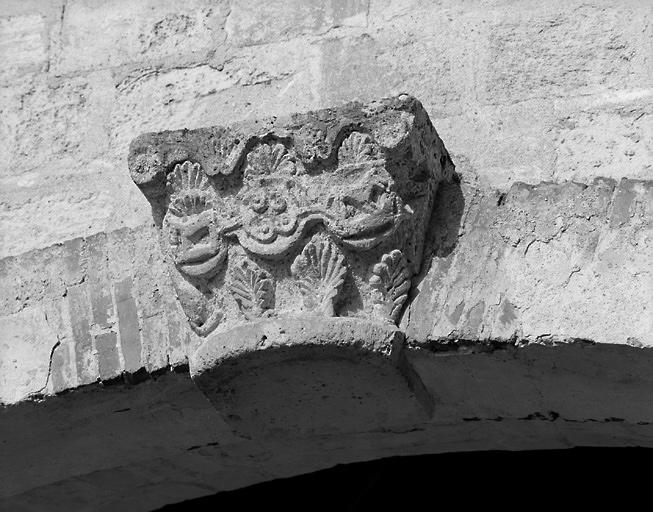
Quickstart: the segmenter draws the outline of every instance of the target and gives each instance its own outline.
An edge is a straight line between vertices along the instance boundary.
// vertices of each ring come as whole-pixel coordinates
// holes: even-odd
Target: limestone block
[[[0,18],[0,57],[4,63],[0,72],[0,83],[9,81],[26,73],[40,71],[47,64],[47,52],[48,44],[46,32],[46,21],[42,15],[34,14],[26,14],[28,15],[5,17]]]
[[[473,95],[473,79],[474,67],[472,58],[474,45],[480,43],[473,33],[462,39],[459,34],[468,32],[471,21],[463,16],[453,19],[441,16],[436,10],[405,20],[399,20],[359,33],[344,34],[340,37],[324,38],[319,44],[321,54],[320,59],[321,104],[325,106],[340,104],[355,98],[365,102],[377,97],[406,91],[420,98],[432,118],[441,118],[460,114],[469,96]],[[456,46],[450,44],[452,38],[461,42]]]
[[[554,127],[555,137],[553,141],[556,156],[554,177],[589,182],[594,173],[607,178],[620,179],[625,176],[630,178],[649,179],[653,174],[653,108],[651,91],[634,91],[611,95],[602,101],[585,100],[575,109],[566,109],[560,113]]]
[[[57,79],[41,75],[32,81],[27,81],[0,89],[0,102],[3,106],[3,118],[0,124],[0,135],[5,143],[0,146],[0,156],[3,162],[0,172],[1,177],[16,176],[27,170],[50,165],[54,162],[59,166],[67,164],[78,168],[80,160],[87,162],[107,149],[108,106],[114,96],[109,74],[101,72],[85,76]]]
[[[240,46],[258,45],[297,37],[303,35],[319,35],[337,27],[365,27],[367,23],[367,0],[357,0],[349,2],[341,2],[334,0],[328,2],[295,0],[276,4],[268,4],[249,0],[234,4],[227,20],[226,29],[230,42]]]
[[[185,125],[191,128],[203,126],[211,115],[211,107],[216,93],[232,87],[237,82],[225,72],[207,65],[162,71],[152,70],[138,73],[123,80],[116,86],[117,108],[112,112],[111,121],[112,145],[123,159],[130,141],[142,132],[155,129],[175,129]]]
[[[458,243],[439,228],[434,229],[431,268],[418,285],[419,292],[407,311],[407,335],[417,340],[480,339],[556,342],[579,338],[594,342],[652,346],[653,318],[650,311],[653,289],[651,278],[652,248],[651,213],[653,208],[651,183],[634,180],[598,180],[590,186],[576,183],[528,185],[516,183],[507,194],[485,194],[469,185],[463,187],[464,194],[455,189],[441,191],[437,225],[445,225],[461,234]]]
[[[31,394],[47,395],[100,381],[109,381],[144,370],[155,372],[167,367],[185,363],[192,340],[190,330],[180,318],[183,314],[172,300],[174,293],[166,279],[162,258],[152,232],[142,228],[135,232],[125,229],[81,239],[76,239],[43,250],[26,253],[0,261],[0,319],[4,322],[5,364],[13,364],[11,371],[4,372],[11,380],[3,381],[0,390],[3,402],[10,403]],[[17,387],[16,380],[24,379],[24,383]],[[51,376],[50,380],[43,379],[43,373]]]
[[[481,107],[477,110],[438,120],[438,126],[447,143],[458,172],[474,174],[477,180],[489,189],[507,190],[516,181],[534,184],[544,181],[550,181],[556,168],[556,153],[551,126],[557,121],[556,112],[547,100],[530,100],[514,104]],[[564,180],[566,176],[560,172],[559,179]]]
[[[403,352],[403,334],[394,326],[352,318],[295,316],[255,321],[210,335],[190,359],[191,375],[197,385],[239,434],[249,436],[302,436],[346,430],[368,430],[383,425],[387,428],[403,428],[426,419],[431,410],[429,397],[423,405],[411,390],[422,390],[423,386],[414,373],[403,375],[395,368],[408,365]]]
[[[2,335],[0,339],[0,403],[11,403],[26,399],[33,395],[45,392],[48,382],[50,367],[50,358],[54,349],[58,344],[57,332],[49,325],[46,313],[41,307],[25,308],[20,312],[8,316],[0,317],[0,331]]]
[[[642,80],[648,81],[645,72],[647,51],[650,47],[644,36],[647,18],[651,10],[641,3],[606,6],[599,4],[579,4],[574,10],[552,1],[537,8],[513,9],[500,19],[490,20],[482,94],[487,102],[517,101],[539,96],[560,96],[592,93],[605,90],[637,87]]]
[[[222,29],[228,3],[203,0],[190,0],[182,4],[172,1],[152,1],[134,2],[126,0],[108,2],[100,0],[73,0],[67,2],[61,30],[60,47],[53,57],[52,70],[58,74],[72,73],[80,70],[99,69],[139,63],[151,66],[157,62],[174,59],[177,63],[206,58],[206,54],[224,40]]]

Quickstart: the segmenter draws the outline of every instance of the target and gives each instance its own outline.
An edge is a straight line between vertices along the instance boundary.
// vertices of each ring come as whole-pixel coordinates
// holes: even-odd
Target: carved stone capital
[[[421,267],[425,232],[439,182],[450,178],[454,165],[419,101],[406,95],[365,104],[356,103],[309,113],[219,127],[145,134],[132,141],[128,162],[133,180],[149,200],[178,297],[192,328],[204,341],[190,360],[192,373],[213,400],[226,403],[216,385],[235,375],[254,364],[258,368],[307,358],[315,361],[315,370],[328,368],[324,361],[367,359],[396,365],[400,342],[396,331],[414,276]]]

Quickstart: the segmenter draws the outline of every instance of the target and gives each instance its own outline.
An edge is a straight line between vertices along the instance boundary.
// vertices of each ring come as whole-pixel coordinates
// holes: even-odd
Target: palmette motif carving
[[[172,191],[170,199],[169,211],[178,217],[185,218],[195,215],[198,215],[205,211],[210,210],[213,206],[213,194],[206,176],[203,172],[198,164],[187,161],[182,164],[176,165],[173,171],[168,178],[168,185]]]
[[[419,101],[406,95],[364,105],[356,104],[280,119],[263,120],[230,128],[210,128],[142,135],[131,144],[129,160],[131,175],[151,203],[180,304],[194,331],[203,337],[242,321],[259,317],[302,314],[337,315],[383,318],[397,323],[404,307],[411,278],[421,266],[424,235],[439,181],[450,178],[453,165]]]
[[[406,263],[404,256],[399,250],[394,250],[388,254],[384,254],[381,259],[381,262],[374,265],[372,271],[372,275],[369,281],[370,285],[375,291],[373,300],[375,304],[374,311],[380,318],[384,318],[396,323],[400,316],[403,307],[407,299],[407,295],[411,285]]]
[[[344,263],[344,256],[330,240],[315,236],[304,248],[294,261],[291,267],[291,274],[297,279],[303,299],[303,310],[311,311],[328,316],[335,316],[334,309],[334,301],[343,283],[347,269]]]
[[[341,165],[353,165],[370,160],[372,160],[372,152],[374,148],[369,135],[361,132],[352,132],[347,138],[343,140],[338,152],[338,160]]]
[[[255,266],[250,262],[246,260],[234,269],[231,284],[231,291],[241,310],[247,319],[250,319],[262,316],[266,311],[274,309],[274,283],[272,278],[269,273]]]
[[[278,172],[291,175],[295,173],[295,163],[288,153],[286,148],[280,143],[274,144],[261,144],[253,151],[247,155],[247,169],[250,175],[272,175]]]

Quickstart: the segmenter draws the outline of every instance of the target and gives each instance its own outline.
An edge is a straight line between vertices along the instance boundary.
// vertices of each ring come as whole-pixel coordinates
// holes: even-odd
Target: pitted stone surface
[[[286,1],[260,8],[256,2],[194,0],[183,3],[157,0],[53,0],[49,2],[5,0],[0,7],[0,52],[6,63],[0,73],[0,103],[4,106],[0,150],[0,256],[4,257],[105,231],[148,224],[150,211],[125,172],[128,145],[133,138],[144,132],[218,125],[342,104],[356,98],[364,101],[403,90],[420,98],[459,168],[469,166],[489,188],[506,191],[514,181],[529,182],[574,180],[588,184],[596,177],[650,179],[651,169],[652,62],[653,44],[650,3],[643,1],[612,2],[586,1],[521,2],[519,10],[510,1],[480,2],[383,0],[342,2]]]
[[[327,433],[343,428],[356,431],[372,429],[381,424],[389,428],[410,428],[411,424],[425,420],[432,411],[432,404],[419,377],[412,371],[404,353],[404,334],[389,323],[380,323],[352,317],[295,316],[260,320],[244,323],[229,330],[210,334],[191,357],[189,363],[191,376],[199,388],[225,417],[225,421],[239,433],[248,437],[288,436]]]
[[[354,103],[336,108],[236,125],[142,135],[131,143],[129,160],[131,175],[152,205],[154,220],[161,231],[160,241],[181,304],[193,329],[201,336],[259,317],[303,311],[326,316],[374,317],[396,323],[400,317],[410,289],[410,279],[421,267],[425,232],[439,183],[452,178],[453,164],[421,104],[411,96],[403,95],[366,104]]]
[[[517,182],[506,194],[480,188],[471,175],[464,175],[461,187],[446,187],[441,189],[426,253],[431,253],[429,270],[415,280],[417,290],[402,321],[408,337],[419,342],[430,340],[493,340],[552,343],[578,339],[649,347],[653,346],[653,223],[653,185],[648,181],[598,179],[590,185],[577,183],[529,185]]]
[[[651,406],[651,210],[653,15],[649,2],[542,1],[450,2],[387,0],[340,2],[288,1],[257,8],[256,2],[84,0],[5,1],[0,4],[0,105],[0,367],[0,508],[11,510],[150,510],[174,501],[357,460],[440,451],[624,445],[653,446],[653,410]],[[300,244],[277,258],[254,256],[256,266],[238,265],[220,286],[229,305],[224,312],[202,290],[174,287],[151,215],[150,206],[127,174],[128,143],[141,133],[191,130],[368,100],[405,90],[419,97],[445,143],[462,181],[440,183],[420,265],[402,248],[388,246],[359,268],[338,237],[342,223],[314,219]],[[191,381],[186,361],[210,340],[258,323],[275,326],[285,313],[295,312],[342,324],[385,318],[378,329],[406,331],[405,364],[396,369],[383,355],[336,360],[317,350],[304,359],[264,365],[231,379],[236,398],[218,411]],[[268,239],[282,249],[296,211],[277,187],[270,198],[248,198],[266,226],[249,221],[241,254],[217,251],[206,267],[233,262]],[[212,184],[222,175],[198,157],[164,160],[165,175],[180,163],[180,177],[158,191],[179,213],[212,202],[192,166],[197,163]],[[270,136],[245,162],[253,171],[274,166],[287,176],[302,157],[291,159]],[[375,156],[362,136],[337,141],[326,164]],[[336,399],[321,411],[314,400],[323,383],[339,397],[354,389],[367,389],[372,397],[351,393],[345,419]],[[289,383],[296,387],[297,414],[276,407]],[[383,386],[390,386],[393,408],[383,415]],[[354,289],[364,290],[362,307],[348,303]],[[270,211],[285,209],[289,224],[277,223]],[[201,253],[180,262],[190,272]],[[262,178],[248,171],[247,186]],[[246,415],[228,419],[225,410]]]

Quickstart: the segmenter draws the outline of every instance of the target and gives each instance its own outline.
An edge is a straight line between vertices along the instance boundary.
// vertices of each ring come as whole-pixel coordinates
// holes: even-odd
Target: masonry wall
[[[0,12],[0,258],[97,233],[142,226],[150,222],[149,206],[128,177],[126,158],[129,141],[143,131],[198,127],[316,108],[400,92],[415,94],[424,104],[461,173],[479,186],[505,191],[516,181],[530,182],[574,180],[588,185],[596,177],[650,179],[653,159],[653,4],[647,0],[599,1],[423,1],[359,0],[326,2],[302,0],[278,2],[191,0],[180,2],[165,0],[2,0]]]
[[[412,342],[422,344],[449,339],[535,341],[584,340],[640,346],[652,346],[653,158],[653,4],[646,0],[576,2],[496,1],[292,1],[269,3],[248,1],[4,0],[0,9],[0,253],[0,402],[10,403],[128,374],[184,364],[193,336],[170,288],[152,226],[149,205],[129,177],[126,160],[129,141],[143,132],[221,124],[268,115],[281,115],[401,92],[413,93],[423,102],[454,161],[461,182],[440,190],[429,234],[431,245],[401,325]]]
[[[149,510],[175,501],[344,463],[389,456],[464,450],[559,448],[573,446],[653,446],[652,374],[653,318],[653,6],[652,0],[279,0],[0,0],[0,452],[8,463],[0,466],[0,510]],[[411,93],[423,103],[456,165],[457,179],[438,189],[421,272],[415,279],[400,325],[407,338],[406,360],[435,404],[433,417],[396,428],[382,418],[372,430],[339,425],[307,434],[289,429],[277,439],[236,436],[226,412],[211,405],[190,378],[188,358],[200,341],[187,324],[169,281],[146,200],[128,176],[128,143],[142,132],[207,126],[325,107],[402,92]],[[314,404],[299,412],[312,417]]]

